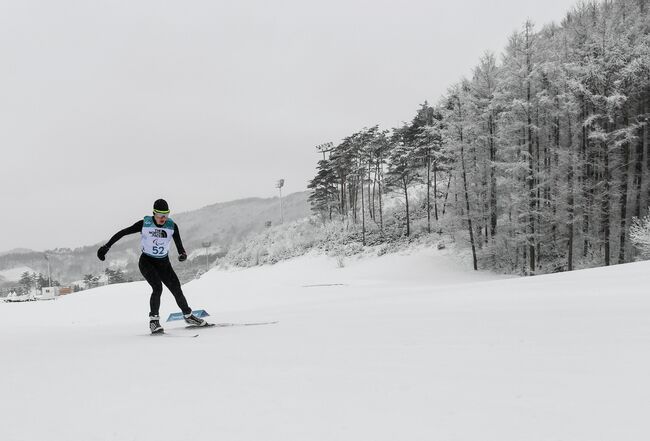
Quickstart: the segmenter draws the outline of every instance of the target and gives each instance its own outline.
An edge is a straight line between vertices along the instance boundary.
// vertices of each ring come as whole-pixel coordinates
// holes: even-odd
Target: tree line
[[[40,291],[44,287],[50,286],[50,281],[46,276],[41,273],[31,272],[26,271],[21,274],[19,282],[20,289],[18,291],[21,293],[28,293],[34,290]],[[57,280],[51,280],[51,286],[60,286],[60,282]]]
[[[426,217],[426,232],[462,234],[471,249],[474,270],[480,267],[532,274],[627,262],[636,256],[629,238],[631,222],[647,214],[650,200],[650,147],[648,129],[650,97],[650,24],[647,0],[617,0],[582,3],[572,9],[559,24],[546,25],[538,31],[530,20],[511,36],[499,61],[493,53],[485,53],[469,77],[459,80],[436,104],[423,103],[410,122],[386,131],[376,126],[360,130],[324,152],[310,185],[312,209],[327,220],[342,219],[360,228],[364,243],[367,230],[383,233],[386,195],[401,195],[404,235],[410,236],[414,203]]]

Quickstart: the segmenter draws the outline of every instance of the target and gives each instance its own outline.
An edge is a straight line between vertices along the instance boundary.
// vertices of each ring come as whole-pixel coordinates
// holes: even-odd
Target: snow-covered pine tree
[[[580,3],[569,11],[561,24],[544,26],[538,32],[529,21],[511,37],[499,64],[489,53],[480,59],[471,79],[458,82],[436,105],[423,104],[408,125],[394,129],[390,138],[376,127],[373,135],[359,143],[368,128],[346,138],[330,155],[341,214],[357,219],[359,191],[365,188],[361,201],[371,219],[383,226],[382,195],[395,189],[409,200],[405,218],[407,232],[411,234],[411,190],[420,180],[399,181],[406,176],[426,178],[427,190],[426,201],[415,201],[417,207],[427,207],[427,231],[431,231],[431,210],[438,221],[438,196],[445,219],[443,233],[454,234],[461,224],[473,249],[474,263],[509,271],[533,274],[630,261],[633,256],[629,235],[631,218],[648,214],[650,191],[650,24],[648,0],[617,0]],[[387,157],[392,186],[385,186],[381,179]]]

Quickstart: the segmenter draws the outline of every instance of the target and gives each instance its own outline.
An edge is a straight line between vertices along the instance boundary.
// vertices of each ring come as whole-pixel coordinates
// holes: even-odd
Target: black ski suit
[[[192,312],[183,293],[180,282],[172,267],[168,256],[161,258],[152,257],[142,253],[139,259],[139,268],[142,274],[152,288],[152,293],[150,299],[150,317],[159,316],[160,301],[161,297],[163,284],[170,290],[183,314],[187,315]],[[109,248],[123,236],[142,232],[144,221],[140,220],[131,226],[121,230],[113,236],[105,246]],[[173,239],[180,256],[186,254],[183,247],[178,226],[174,222],[174,230]]]

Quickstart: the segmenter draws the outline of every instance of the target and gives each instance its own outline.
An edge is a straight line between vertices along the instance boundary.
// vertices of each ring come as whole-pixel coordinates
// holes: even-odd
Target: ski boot
[[[207,323],[204,319],[196,317],[192,313],[184,315],[184,319],[187,324],[194,327],[202,327],[207,325]]]
[[[150,316],[149,326],[152,334],[164,333],[164,330],[159,321],[159,316]]]

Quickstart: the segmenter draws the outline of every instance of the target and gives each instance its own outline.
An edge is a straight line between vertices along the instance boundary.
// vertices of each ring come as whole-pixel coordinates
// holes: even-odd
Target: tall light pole
[[[48,255],[45,252],[44,257],[47,262],[48,272],[48,287],[52,288],[51,287],[51,274],[50,263]]]
[[[333,143],[331,142],[327,142],[316,146],[317,149],[322,152],[323,156],[323,160],[326,161],[326,152],[330,153],[333,149]],[[326,189],[327,204],[328,214],[331,221],[331,211],[332,213],[331,205],[330,201],[329,188]]]
[[[276,186],[279,190],[280,198],[280,202],[281,224],[283,223],[283,216],[282,197],[282,188],[284,185],[284,179],[281,179],[277,181]]]
[[[322,152],[323,156],[323,160],[326,160],[325,152],[329,152],[332,150],[333,144],[332,142],[327,142],[316,146],[317,149]]]
[[[203,242],[202,245],[205,249],[206,265],[206,274],[209,270],[209,266],[208,249],[211,245],[211,242]]]

